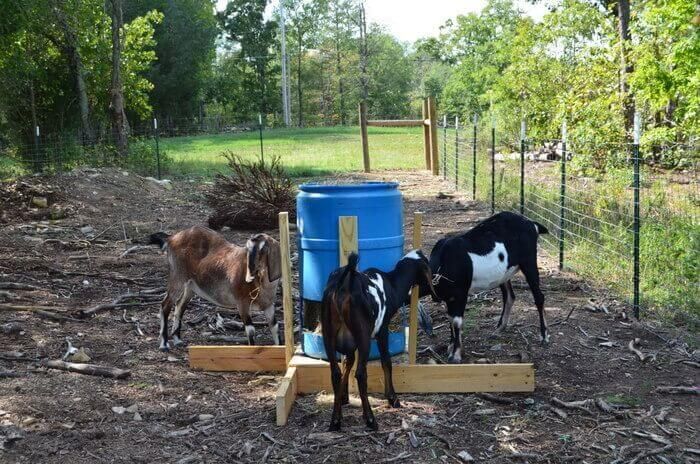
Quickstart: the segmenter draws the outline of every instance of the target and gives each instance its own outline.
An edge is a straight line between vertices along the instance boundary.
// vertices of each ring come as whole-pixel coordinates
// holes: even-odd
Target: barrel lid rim
[[[393,190],[398,188],[399,184],[398,182],[368,181],[364,182],[360,182],[344,184],[332,184],[310,183],[306,183],[299,185],[300,191],[316,193],[338,191],[350,191],[355,190],[359,191],[376,190]]]

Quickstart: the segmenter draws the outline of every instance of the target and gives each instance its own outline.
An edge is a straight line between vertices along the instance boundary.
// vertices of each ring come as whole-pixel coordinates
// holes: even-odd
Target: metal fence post
[[[491,214],[495,214],[495,136],[495,125],[493,123],[491,133],[491,143],[492,141],[491,148]]]
[[[35,125],[35,158],[34,167],[33,167],[35,172],[39,170],[37,169],[40,165],[40,129],[39,125]]]
[[[473,158],[473,174],[472,179],[473,183],[472,184],[473,189],[472,193],[474,202],[476,199],[476,179],[477,163],[476,159],[477,153],[477,129],[478,117],[475,112],[473,120],[473,148],[472,152]]]
[[[154,135],[156,146],[156,150],[157,172],[157,178],[161,181],[161,168],[159,148],[159,138],[158,123],[157,118],[154,117],[153,120]]]
[[[565,220],[565,206],[566,184],[566,154],[567,132],[566,119],[563,120],[562,127],[562,152],[560,165],[561,169],[560,203],[560,219],[559,242],[559,269],[562,270],[564,265],[564,242]]]
[[[633,239],[633,307],[634,316],[638,321],[640,314],[640,223],[640,151],[639,147],[640,139],[641,125],[640,114],[635,112],[634,119],[633,164],[634,168],[633,178],[634,208]]]
[[[525,195],[524,190],[525,163],[525,149],[526,127],[526,123],[524,118],[521,122],[521,134],[520,167],[520,214],[524,214]]]
[[[444,127],[443,134],[443,180],[446,180],[446,167],[447,145],[447,115],[443,115],[443,129]]]
[[[458,191],[458,183],[459,165],[458,160],[459,162],[459,138],[458,134],[459,124],[459,120],[458,116],[455,116],[455,190]]]

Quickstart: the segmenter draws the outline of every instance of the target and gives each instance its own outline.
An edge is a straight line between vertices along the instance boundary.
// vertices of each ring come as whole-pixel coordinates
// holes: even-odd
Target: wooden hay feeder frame
[[[286,372],[276,392],[276,423],[281,426],[286,424],[297,395],[332,390],[328,362],[303,356],[294,344],[292,288],[288,213],[284,212],[279,215],[282,268],[282,298],[284,317],[284,346],[189,346],[189,361],[192,368],[214,371],[263,371]],[[486,392],[533,392],[535,383],[535,374],[533,365],[529,363],[515,364],[464,364],[444,365],[416,364],[418,314],[418,292],[413,290],[410,307],[408,345],[408,364],[394,364],[393,369],[393,380],[397,393],[463,393]],[[340,234],[340,250],[341,264],[345,264],[349,253],[357,250],[357,223],[355,217],[341,217],[338,222],[344,222],[344,230],[350,223],[352,234]],[[384,375],[380,363],[376,361],[368,363],[368,392],[373,393],[384,393]],[[421,248],[421,237],[422,212],[414,215],[413,248]],[[356,382],[350,384],[351,391],[356,391]]]

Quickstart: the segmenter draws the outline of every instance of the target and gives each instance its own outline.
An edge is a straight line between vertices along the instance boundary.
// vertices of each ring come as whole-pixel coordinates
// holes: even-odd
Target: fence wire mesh
[[[697,322],[697,310],[700,306],[700,161],[699,146],[685,146],[684,166],[674,170],[662,169],[653,161],[663,156],[663,147],[638,147],[631,144],[588,144],[583,142],[563,144],[561,140],[499,140],[497,131],[494,151],[491,128],[478,126],[476,132],[473,124],[456,129],[453,123],[443,129],[443,176],[456,190],[489,206],[493,199],[495,211],[511,211],[521,213],[547,227],[550,232],[540,238],[541,248],[566,268],[604,285],[625,301],[663,310],[681,309]],[[617,162],[602,169],[585,169],[581,160],[591,160],[599,152]],[[639,199],[639,209],[635,215],[635,191]],[[639,288],[636,292],[635,276],[639,277]],[[635,181],[635,164],[640,167]],[[635,261],[639,267],[635,274]]]

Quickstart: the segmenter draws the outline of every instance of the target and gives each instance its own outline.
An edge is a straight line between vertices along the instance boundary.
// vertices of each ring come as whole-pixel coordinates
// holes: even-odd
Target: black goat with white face
[[[539,235],[549,233],[545,227],[520,215],[509,212],[501,212],[486,219],[467,232],[460,235],[439,240],[434,247],[430,256],[430,265],[435,278],[435,291],[439,301],[445,301],[448,313],[452,317],[451,334],[451,344],[449,348],[449,363],[461,363],[461,329],[468,296],[495,288],[500,287],[503,297],[503,309],[495,331],[500,332],[506,328],[515,297],[510,279],[520,270],[524,275],[531,290],[539,313],[541,338],[543,343],[548,343],[549,337],[544,312],[544,295],[540,289],[539,274],[537,263],[537,243]],[[423,288],[422,292],[427,294],[427,289]]]
[[[391,361],[388,349],[389,323],[399,308],[410,301],[410,289],[418,284],[432,291],[432,276],[427,258],[419,251],[411,251],[400,260],[392,271],[384,272],[372,267],[363,272],[357,271],[358,255],[354,253],[350,254],[347,265],[336,270],[330,275],[322,298],[321,320],[325,350],[329,360],[334,394],[334,407],[329,431],[340,430],[341,406],[348,403],[348,383],[350,372],[355,361],[355,350],[358,356],[356,376],[363,409],[363,416],[368,427],[375,431],[378,427],[367,399],[367,364],[369,356],[371,339],[376,338],[385,378],[385,394],[390,407],[401,407],[393,386]],[[346,356],[342,376],[336,356],[336,351]]]

